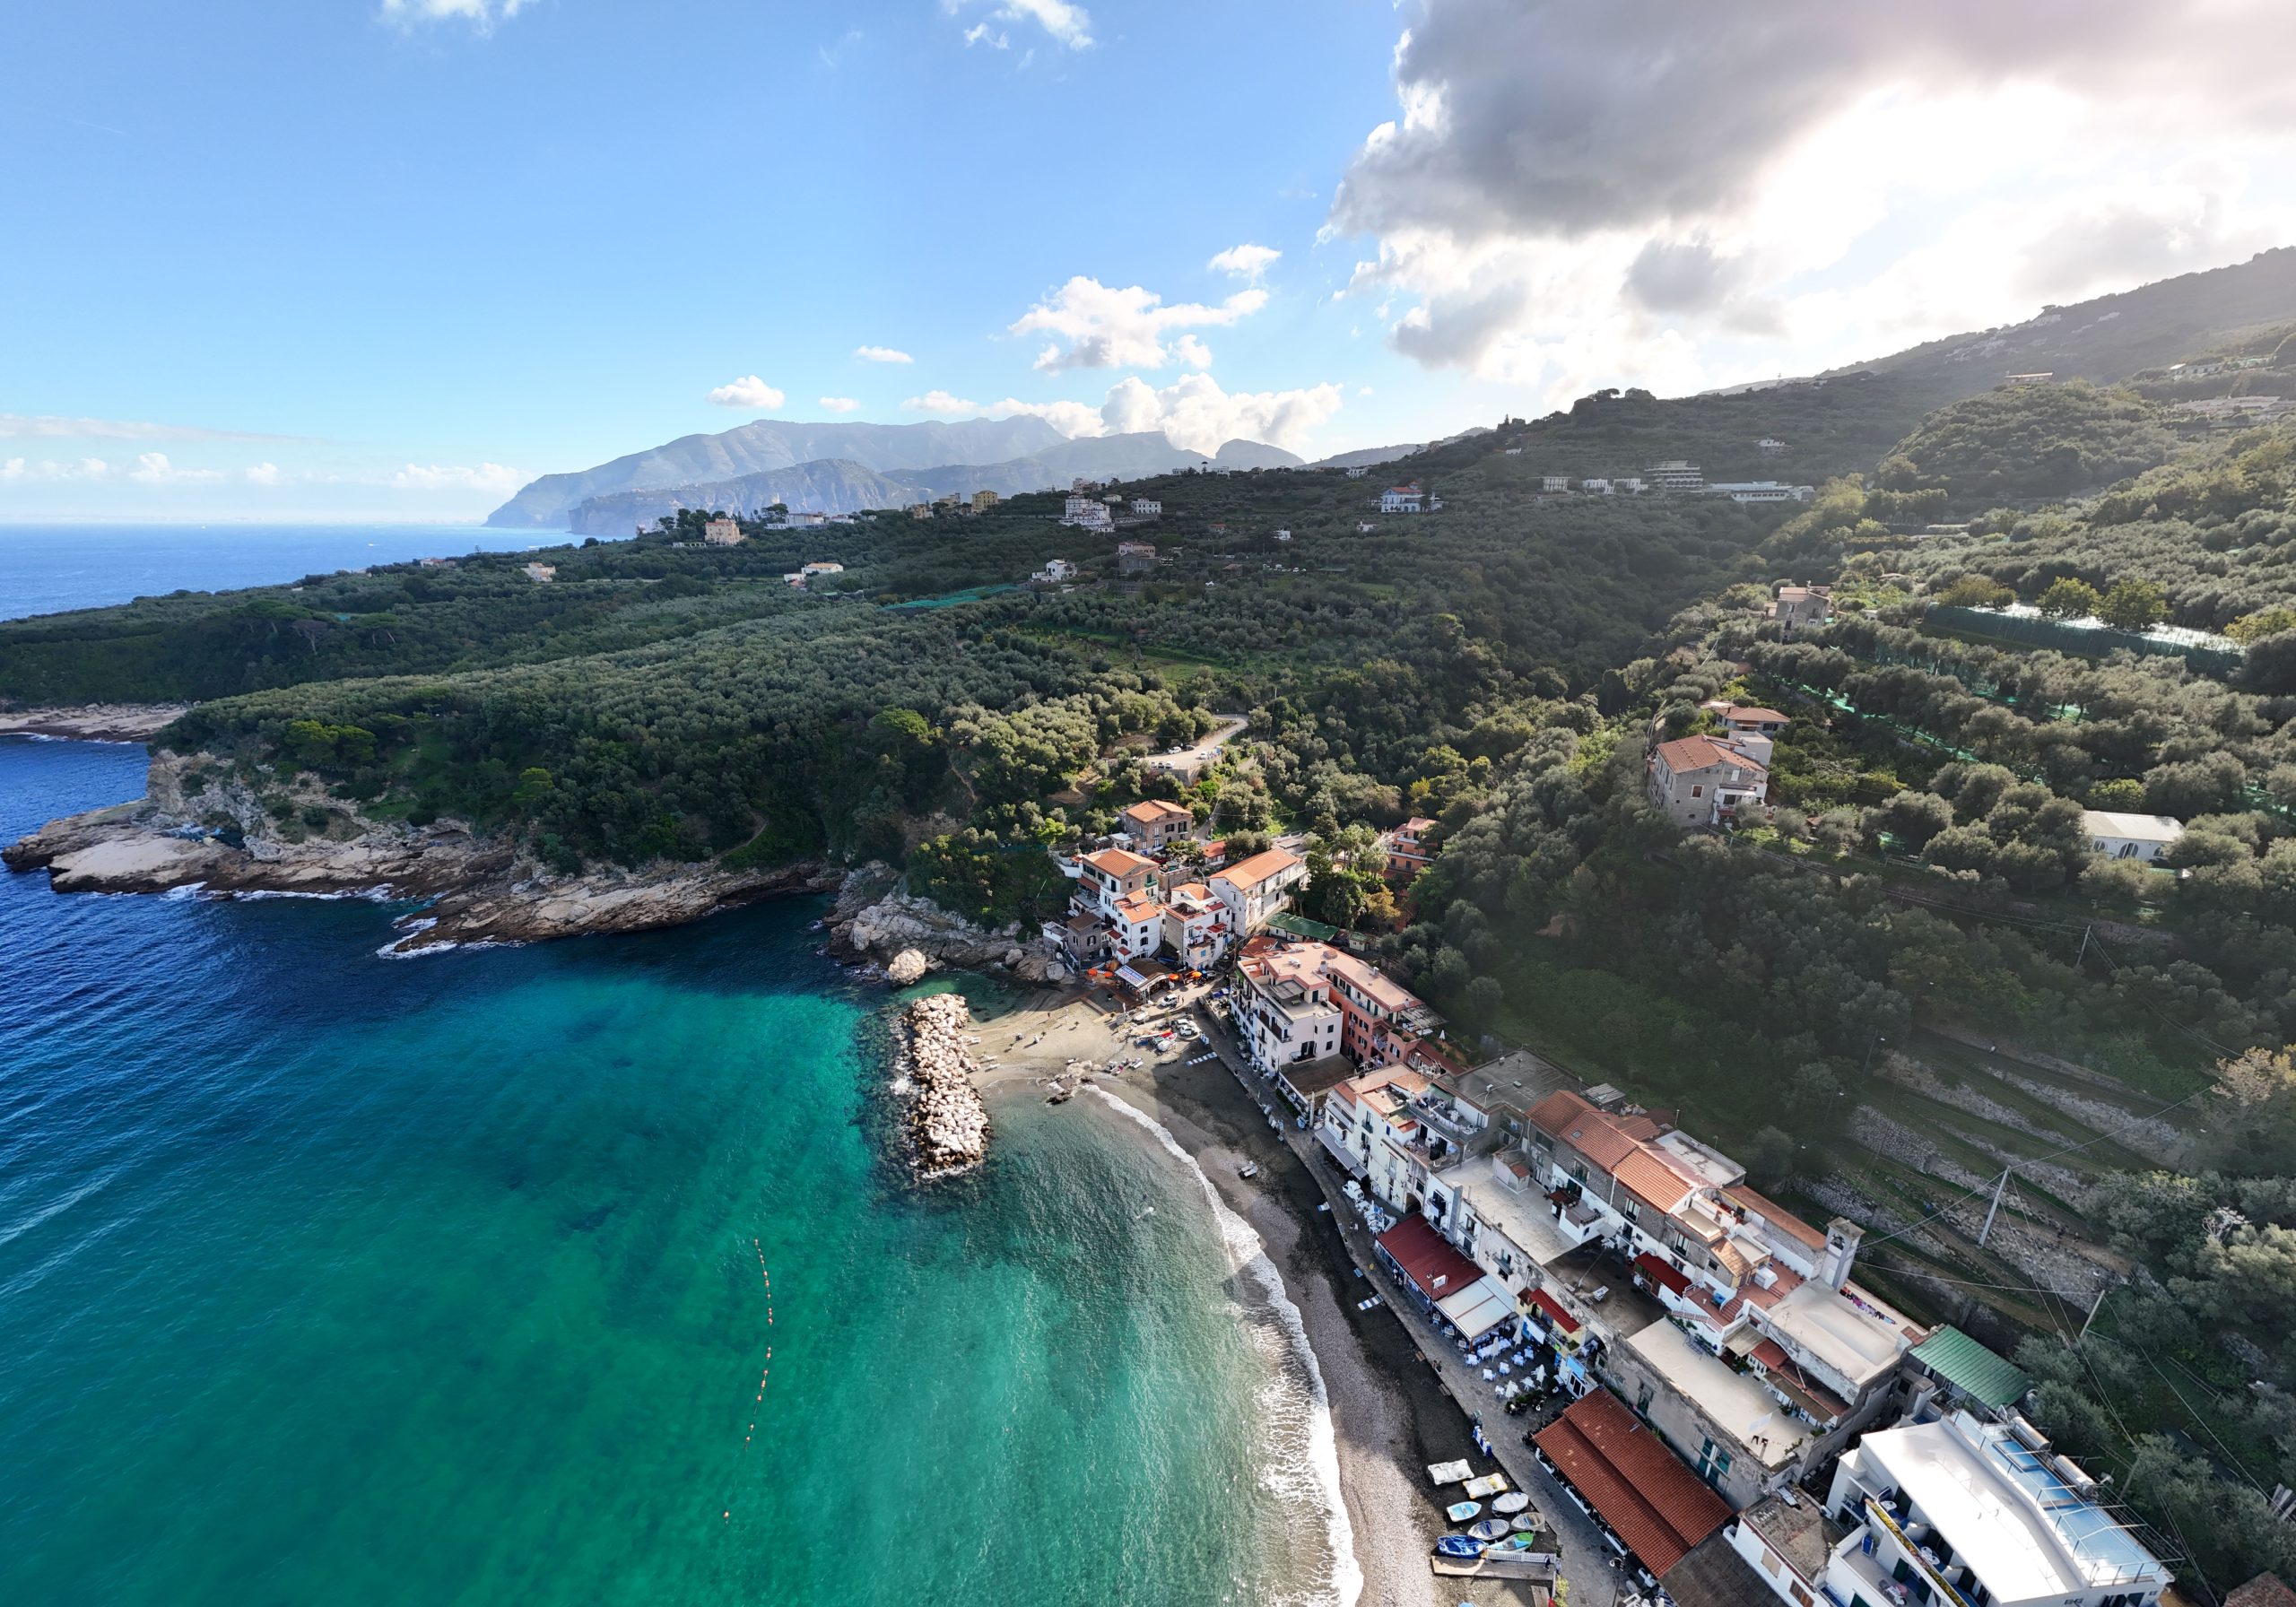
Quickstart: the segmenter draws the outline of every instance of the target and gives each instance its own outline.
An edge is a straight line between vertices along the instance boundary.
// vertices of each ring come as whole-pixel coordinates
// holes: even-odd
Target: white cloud
[[[403,27],[452,19],[465,22],[481,32],[490,31],[498,21],[507,21],[526,7],[533,0],[381,0],[380,15],[386,21]]]
[[[265,486],[275,486],[283,482],[283,474],[277,465],[269,462],[263,462],[248,467],[244,472],[245,477],[249,483]]]
[[[1210,368],[1213,358],[1209,348],[1193,334],[1182,334],[1172,345],[1171,350],[1175,357],[1192,367],[1201,369]]]
[[[782,391],[768,384],[753,374],[711,389],[706,397],[711,404],[724,407],[752,409],[774,409],[782,405],[786,398]]]
[[[887,364],[910,364],[915,360],[910,353],[886,346],[865,344],[857,348],[853,355],[861,360]]]
[[[509,493],[525,484],[529,477],[517,469],[489,462],[475,466],[406,465],[389,475],[386,483],[396,489],[420,491],[467,490]]]
[[[1177,446],[1210,455],[1229,439],[1248,439],[1292,449],[1304,443],[1315,430],[1344,405],[1341,387],[1332,384],[1278,392],[1226,394],[1209,374],[1185,376],[1170,387],[1156,389],[1135,376],[1128,376],[1111,388],[1100,413],[1107,429],[1117,433],[1161,430]]]
[[[1140,287],[1113,288],[1079,274],[1008,327],[1016,335],[1042,332],[1057,337],[1039,352],[1034,365],[1039,371],[1058,372],[1069,369],[1125,367],[1155,369],[1164,366],[1174,355],[1164,344],[1169,334],[1187,328],[1231,326],[1265,307],[1267,292],[1256,287],[1238,291],[1215,306],[1190,303],[1163,306],[1161,297]],[[1200,353],[1205,351],[1198,342],[1188,350]]]
[[[1392,346],[1421,362],[1537,388],[1550,405],[1601,384],[1675,389],[1867,357],[1923,338],[2027,317],[2045,300],[2068,300],[2235,259],[2296,233],[2296,105],[2254,70],[2258,50],[2296,49],[2296,14],[2277,0],[2091,0],[2083,5],[1942,0],[1909,11],[1776,0],[1759,13],[1641,0],[1585,7],[1553,0],[1422,0],[1395,53],[1398,116],[1370,132],[1335,194],[1326,231],[1374,239],[1349,289],[1399,303],[1379,312]]]
[[[1283,254],[1279,249],[1247,243],[1230,248],[1217,254],[1209,260],[1207,266],[1210,270],[1227,274],[1256,283],[1261,281],[1268,269]]]
[[[1009,35],[1002,31],[993,30],[989,24],[982,22],[966,30],[962,37],[965,44],[969,47],[985,43],[997,50],[1008,50],[1010,44]]]
[[[66,461],[45,460],[33,464],[20,456],[10,458],[0,464],[0,480],[47,482],[89,480],[105,478],[109,473],[109,465],[103,458],[87,457]]]
[[[903,410],[946,415],[978,415],[983,411],[977,402],[958,398],[944,389],[934,389],[921,395],[907,398],[900,404]]]
[[[861,406],[860,402],[855,398],[838,396],[822,396],[818,399],[818,405],[826,411],[837,413],[845,413],[856,411]]]
[[[1093,45],[1090,15],[1084,8],[1064,0],[991,0],[989,15],[996,21],[1008,23],[1033,23],[1042,28],[1055,42],[1071,49],[1084,49]],[[1003,50],[1010,42],[1000,30],[991,35],[981,23],[965,30],[965,43],[987,42]],[[942,0],[944,12],[953,16],[977,4],[979,0]]]
[[[142,440],[186,442],[203,441],[280,442],[301,439],[287,436],[142,421],[63,416],[0,413],[0,439]]]
[[[127,478],[139,483],[158,485],[218,482],[225,478],[222,472],[209,469],[187,469],[174,466],[166,454],[148,451],[138,456],[135,468],[128,471]]]

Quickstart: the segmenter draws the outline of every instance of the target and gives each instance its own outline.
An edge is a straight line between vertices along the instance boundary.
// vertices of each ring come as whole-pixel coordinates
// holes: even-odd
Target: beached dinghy
[[[1509,1515],[1520,1512],[1530,1505],[1530,1498],[1526,1491],[1509,1491],[1494,1498],[1491,1503],[1492,1510],[1496,1514]]]
[[[1471,1537],[1488,1542],[1494,1542],[1504,1539],[1509,1533],[1509,1521],[1502,1517],[1493,1517],[1481,1520],[1470,1525],[1467,1532]]]
[[[1462,1487],[1462,1493],[1467,1497],[1479,1498],[1491,1497],[1509,1490],[1509,1481],[1504,1474],[1494,1473],[1467,1481]]]
[[[1512,1527],[1518,1534],[1528,1535],[1535,1533],[1540,1522],[1535,1513],[1516,1514],[1510,1520]]]
[[[1436,1554],[1450,1558],[1469,1559],[1480,1558],[1483,1550],[1483,1543],[1465,1536],[1457,1535],[1444,1535],[1437,1541],[1435,1546]]]
[[[1482,1511],[1481,1503],[1474,1501],[1460,1501],[1446,1507],[1446,1516],[1451,1523],[1465,1524],[1478,1517]]]

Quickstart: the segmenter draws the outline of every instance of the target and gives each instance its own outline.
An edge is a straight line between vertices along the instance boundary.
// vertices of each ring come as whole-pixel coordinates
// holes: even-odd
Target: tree
[[[2015,599],[2012,589],[1985,576],[1970,573],[1958,578],[1936,595],[1936,599],[1942,605],[1970,608],[2003,608]]]
[[[1796,1151],[1796,1142],[1789,1134],[1773,1125],[1765,1125],[1755,1133],[1741,1152],[1741,1158],[1750,1176],[1764,1187],[1773,1187],[1787,1179],[1793,1173]]]
[[[2154,582],[2126,578],[2115,583],[2103,596],[2094,612],[2099,619],[2118,629],[2135,631],[2143,630],[2167,619],[2169,611],[2165,591]]]
[[[2103,601],[2095,588],[2076,578],[2066,577],[2054,581],[2039,599],[2038,609],[2044,616],[2054,619],[2074,619],[2096,615]]]
[[[2218,1063],[2216,1086],[2206,1098],[2204,1148],[2211,1166],[2235,1176],[2286,1176],[2296,1172],[2296,1047],[2273,1051],[2257,1047]]]
[[[1867,812],[1864,821],[1869,837],[1884,832],[1913,853],[1921,853],[1935,837],[1953,824],[1953,807],[1944,799],[1933,793],[1908,791],[1893,795],[1886,804]]]
[[[2264,638],[2296,630],[2296,608],[2276,605],[2237,618],[2225,627],[2224,634],[2243,645],[2250,645]]]

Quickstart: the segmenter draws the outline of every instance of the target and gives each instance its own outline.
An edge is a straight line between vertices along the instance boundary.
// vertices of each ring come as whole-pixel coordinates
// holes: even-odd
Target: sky
[[[436,520],[481,517],[528,479],[762,416],[898,422],[1034,411],[1068,434],[1158,429],[1200,450],[1240,435],[1315,456],[1545,412],[1597,387],[1641,385],[1665,395],[1836,365],[2296,241],[2296,98],[2284,91],[2296,9],[2282,0],[1939,0],[1915,8],[1808,0],[358,0],[129,2],[16,8],[1,60],[0,520]]]

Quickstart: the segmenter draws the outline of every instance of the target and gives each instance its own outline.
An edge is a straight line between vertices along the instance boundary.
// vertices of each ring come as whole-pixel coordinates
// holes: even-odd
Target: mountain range
[[[544,476],[523,488],[486,519],[491,527],[565,527],[578,534],[618,534],[682,508],[712,508],[747,513],[779,501],[796,510],[837,512],[988,490],[1006,494],[1065,485],[1076,478],[1138,478],[1208,464],[1233,469],[1296,466],[1303,460],[1280,448],[1254,441],[1231,440],[1210,457],[1178,447],[1159,431],[1067,439],[1039,419],[1025,415],[1007,419],[892,425],[761,420],[716,435],[692,435],[583,471]]]

